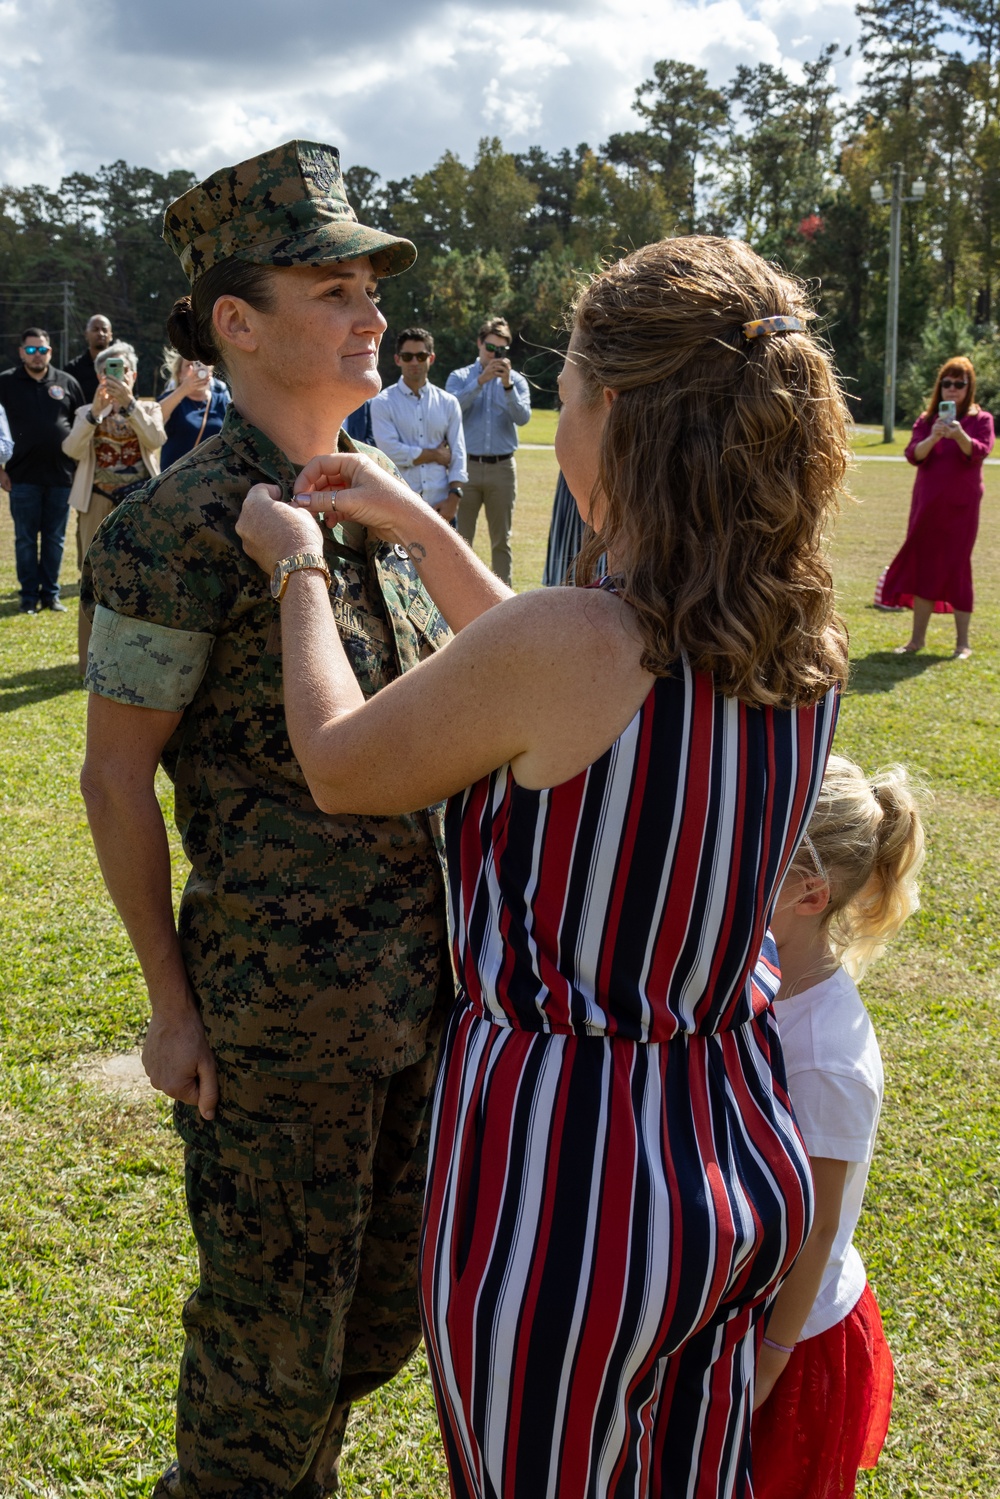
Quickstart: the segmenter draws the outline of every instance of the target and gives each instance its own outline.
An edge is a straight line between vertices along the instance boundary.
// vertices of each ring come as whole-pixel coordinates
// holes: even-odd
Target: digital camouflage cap
[[[213,174],[167,206],[162,236],[178,256],[191,284],[213,266],[231,257],[254,264],[287,266],[349,260],[369,255],[377,277],[393,276],[407,269],[417,257],[412,242],[359,224],[345,194],[338,148],[307,141],[292,141]]]

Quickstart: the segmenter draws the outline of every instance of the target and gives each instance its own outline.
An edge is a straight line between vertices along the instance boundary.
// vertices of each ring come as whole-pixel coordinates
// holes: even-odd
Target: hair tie
[[[753,339],[772,336],[777,333],[788,331],[800,331],[804,329],[805,325],[799,318],[787,315],[774,315],[747,322],[742,325],[743,335],[748,339]]]

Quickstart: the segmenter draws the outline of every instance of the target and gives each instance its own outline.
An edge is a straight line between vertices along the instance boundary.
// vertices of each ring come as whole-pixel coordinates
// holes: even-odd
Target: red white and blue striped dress
[[[461,1000],[449,1026],[435,1107],[421,1266],[421,1295],[427,1347],[455,1499],[657,1499],[749,1496],[749,1403],[760,1316],[808,1234],[812,1208],[809,1164],[792,1119],[770,1005],[778,986],[777,952],[765,929],[770,909],[818,794],[835,725],[836,695],[795,711],[754,708],[724,696],[682,661],[672,675],[657,679],[636,716],[613,746],[585,771],[551,790],[523,790],[505,765],[449,803],[447,819],[452,926]]]

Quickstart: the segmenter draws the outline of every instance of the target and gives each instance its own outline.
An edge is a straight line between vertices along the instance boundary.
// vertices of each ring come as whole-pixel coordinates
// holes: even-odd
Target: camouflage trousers
[[[177,1126],[185,1140],[187,1205],[199,1248],[200,1282],[182,1312],[186,1338],[179,1378],[176,1431],[178,1460],[152,1491],[156,1499],[316,1499],[336,1491],[338,1463],[351,1402],[394,1377],[419,1344],[417,1268],[431,1097],[437,1061],[436,1044],[422,1060],[388,1077],[346,1077],[308,1082],[220,1065],[220,1104],[215,1121],[205,1122],[190,1106],[176,1105]]]

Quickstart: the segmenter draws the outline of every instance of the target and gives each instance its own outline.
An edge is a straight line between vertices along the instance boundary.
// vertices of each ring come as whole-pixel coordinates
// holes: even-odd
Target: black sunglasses
[[[429,351],[413,351],[401,352],[398,357],[403,362],[408,362],[416,360],[422,363],[427,361],[430,356]]]
[[[29,355],[43,354],[50,351],[50,346],[44,345],[23,345],[24,352]]]
[[[484,342],[484,348],[492,354],[501,356],[506,355],[509,351],[509,345],[498,345],[488,342]]]
[[[951,388],[960,389],[965,388],[968,384],[968,380],[964,379],[960,380],[956,379],[946,378],[941,381],[941,388]]]

